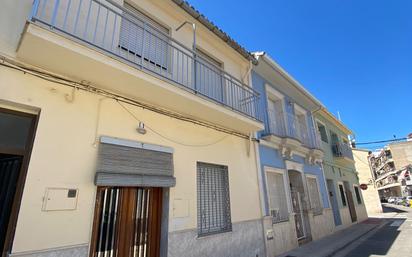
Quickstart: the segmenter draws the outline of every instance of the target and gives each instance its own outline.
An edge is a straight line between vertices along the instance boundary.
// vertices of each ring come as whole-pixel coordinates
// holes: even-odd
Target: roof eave
[[[233,39],[226,33],[218,27],[212,23],[209,19],[198,11],[186,1],[182,0],[171,0],[180,7],[186,12],[212,32],[218,37],[222,40],[228,45],[249,61],[251,61],[255,66],[257,63],[257,61],[253,55]]]

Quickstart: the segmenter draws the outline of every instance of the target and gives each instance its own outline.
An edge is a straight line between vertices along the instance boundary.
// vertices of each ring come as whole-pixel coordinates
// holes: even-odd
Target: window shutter
[[[270,214],[272,217],[273,224],[281,221],[288,220],[289,216],[289,212],[288,210],[286,193],[284,184],[283,175],[279,173],[273,172],[267,172],[267,180],[269,200],[269,204]]]
[[[173,155],[171,150],[151,147],[148,145],[128,140],[114,139],[106,137],[102,137],[99,149],[97,171],[95,179],[96,185],[103,186],[140,186],[163,187],[171,187],[175,185],[175,179],[173,176]]]
[[[322,206],[320,198],[317,180],[316,178],[308,177],[307,178],[307,182],[310,200],[311,207],[314,213],[314,214],[318,214],[322,213]]]
[[[169,52],[168,47],[168,41],[169,29],[149,17],[129,4],[124,2],[124,8],[131,13],[125,12],[125,18],[122,19],[120,31],[120,44],[121,48],[141,58],[143,53],[144,60],[149,63],[165,69],[167,68]]]

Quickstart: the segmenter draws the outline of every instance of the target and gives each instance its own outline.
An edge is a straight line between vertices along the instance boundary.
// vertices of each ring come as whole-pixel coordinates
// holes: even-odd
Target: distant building
[[[373,176],[375,180],[379,193],[379,197],[400,196],[412,196],[412,181],[410,177],[412,170],[412,141],[409,141],[390,144],[380,151],[372,153],[369,158]]]
[[[368,215],[374,214],[382,212],[382,208],[379,196],[378,191],[375,184],[375,180],[372,172],[370,166],[368,159],[369,155],[369,151],[364,149],[356,149],[352,149],[352,151],[354,156],[355,164],[356,169],[358,173],[359,183],[367,185],[367,189],[361,191],[364,199],[365,205]]]

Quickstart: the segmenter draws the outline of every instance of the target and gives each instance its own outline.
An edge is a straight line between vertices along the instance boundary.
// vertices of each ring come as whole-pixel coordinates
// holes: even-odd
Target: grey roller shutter
[[[175,179],[173,176],[173,154],[171,149],[158,146],[149,145],[142,143],[126,140],[102,137],[99,148],[97,170],[95,180],[96,185],[103,186],[136,186],[159,187],[171,187],[175,185]]]

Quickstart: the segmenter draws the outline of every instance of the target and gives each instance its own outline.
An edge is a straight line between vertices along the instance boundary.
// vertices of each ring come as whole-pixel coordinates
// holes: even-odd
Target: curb
[[[328,254],[323,256],[324,257],[331,257],[351,244],[374,230],[378,230],[384,226],[389,222],[387,221],[385,221],[381,224],[376,226],[369,229],[355,238],[354,238],[331,252],[331,253]]]

